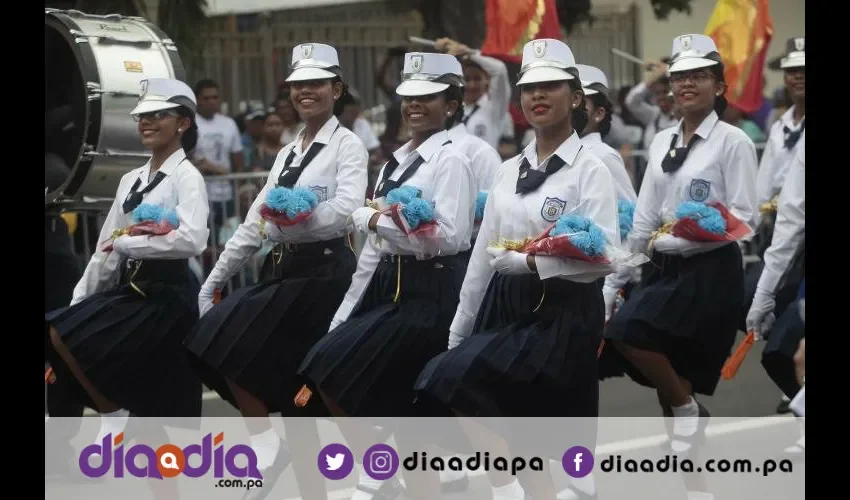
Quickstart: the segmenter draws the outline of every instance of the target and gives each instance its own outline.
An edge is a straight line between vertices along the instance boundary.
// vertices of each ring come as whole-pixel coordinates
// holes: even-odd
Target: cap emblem
[[[682,36],[680,39],[682,47],[685,50],[691,50],[692,40],[691,36]]]
[[[532,48],[534,56],[538,58],[543,57],[546,52],[546,40],[535,40],[532,44]]]
[[[412,72],[417,73],[421,71],[423,66],[423,55],[415,55],[411,57],[411,66]]]
[[[803,38],[796,38],[794,41],[795,47],[797,51],[803,51],[805,47],[805,39]]]
[[[311,44],[304,44],[306,45],[302,45],[301,49],[302,57],[306,59],[311,57],[313,50],[313,45]]]

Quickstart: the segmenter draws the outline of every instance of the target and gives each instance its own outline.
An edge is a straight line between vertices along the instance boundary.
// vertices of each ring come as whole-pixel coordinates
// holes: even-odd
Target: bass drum
[[[137,130],[137,125],[129,113],[137,103],[141,88],[141,80],[151,78],[185,79],[185,70],[175,44],[159,28],[142,18],[117,15],[98,16],[72,10],[45,9],[45,47],[46,109],[48,113],[60,107],[70,107],[74,127],[67,133],[47,137],[48,150],[61,156],[70,170],[67,178],[61,186],[46,193],[46,203],[78,204],[85,198],[113,198],[122,175],[133,169],[143,166],[150,154],[142,145]]]

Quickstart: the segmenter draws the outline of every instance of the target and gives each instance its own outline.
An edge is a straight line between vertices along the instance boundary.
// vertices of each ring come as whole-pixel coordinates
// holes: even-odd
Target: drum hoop
[[[169,58],[171,62],[174,75],[174,79],[184,81],[185,83],[186,74],[184,65],[177,50],[166,50]],[[148,29],[161,41],[170,40],[170,39],[166,33],[156,25],[144,19],[133,18],[138,22]]]
[[[86,101],[83,139],[76,162],[71,168],[72,175],[69,176],[64,185],[60,186],[54,193],[48,193],[55,198],[61,195],[73,196],[87,177],[92,161],[84,156],[86,144],[93,144],[98,140],[100,133],[100,120],[102,113],[102,105],[100,100],[89,100],[88,82],[93,82],[99,86],[100,82],[95,55],[89,43],[76,43],[71,31],[82,31],[81,27],[67,13],[60,11],[46,12],[47,20],[55,29],[63,27],[66,31],[61,33],[69,43],[80,67]],[[95,123],[93,117],[99,118]]]

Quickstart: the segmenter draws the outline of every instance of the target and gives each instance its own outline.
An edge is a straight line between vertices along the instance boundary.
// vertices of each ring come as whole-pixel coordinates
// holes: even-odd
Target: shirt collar
[[[780,119],[784,126],[786,126],[793,131],[801,127],[803,122],[801,119],[800,123],[794,124],[794,119],[795,105],[792,105],[789,109],[784,112],[780,118]]]
[[[597,132],[593,132],[588,134],[581,138],[582,143],[590,145],[600,143],[602,143],[601,133]]]
[[[450,140],[449,134],[444,130],[433,134],[415,150],[423,159],[426,162],[430,161],[431,157],[439,150],[446,141]],[[398,162],[400,166],[411,152],[410,148],[412,141],[409,141],[392,154]]]
[[[336,116],[332,115],[320,129],[313,141],[313,143],[318,143],[326,145],[330,143],[331,138],[336,130],[339,122]],[[302,143],[303,137],[306,132],[306,127],[302,127],[298,132],[295,140],[294,141],[296,151],[302,151]]]
[[[582,145],[582,141],[579,137],[575,129],[570,137],[560,144],[552,156],[557,155],[569,166],[573,165],[580,149]],[[538,169],[538,163],[543,163],[537,161],[536,144],[536,137],[526,147],[521,154],[520,163],[523,158],[527,158],[532,169]],[[546,159],[547,162],[551,156]]]
[[[160,167],[158,171],[167,176],[172,174],[177,167],[187,157],[182,147],[178,149],[167,158]],[[143,168],[142,175],[143,180],[148,179],[150,175],[151,161],[150,159]]]
[[[707,139],[712,130],[719,121],[718,114],[714,111],[711,112],[700,124],[697,128],[694,134],[698,136],[703,140]],[[679,120],[676,134],[678,137],[677,141],[682,144],[684,144],[682,131],[684,120]]]
[[[459,140],[463,138],[469,134],[469,133],[466,127],[463,123],[458,123],[447,131],[449,138],[454,141]]]

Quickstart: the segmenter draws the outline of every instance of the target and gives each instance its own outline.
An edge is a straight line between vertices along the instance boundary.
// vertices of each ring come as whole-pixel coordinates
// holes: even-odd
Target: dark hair
[[[190,120],[190,127],[184,131],[181,137],[181,143],[185,153],[189,155],[196,146],[198,139],[198,127],[195,118],[195,114],[186,107],[181,106],[177,108],[177,112],[180,117],[184,117]]]
[[[579,134],[584,130],[589,120],[589,116],[582,100],[581,105],[571,110],[571,124],[574,130]],[[583,92],[580,81],[576,78],[567,81],[571,94],[579,91]]]
[[[599,125],[599,130],[602,137],[605,138],[610,132],[613,113],[613,104],[606,94],[600,92],[589,96],[592,102],[596,108],[601,108],[605,110],[605,116]]]
[[[445,129],[447,130],[462,122],[464,116],[463,93],[464,91],[462,87],[454,85],[448,85],[450,86],[441,93],[447,102],[454,100],[458,102],[458,107],[454,114],[445,120]]]
[[[193,90],[196,96],[200,95],[202,91],[208,88],[213,88],[217,90],[220,89],[218,85],[214,80],[210,79],[200,79],[195,85]]]
[[[728,101],[723,94],[719,96],[715,96],[714,101],[714,110],[721,119],[728,106]],[[724,68],[724,64],[718,60],[718,64],[708,67],[718,81],[725,83]],[[716,58],[719,59],[719,54]]]

